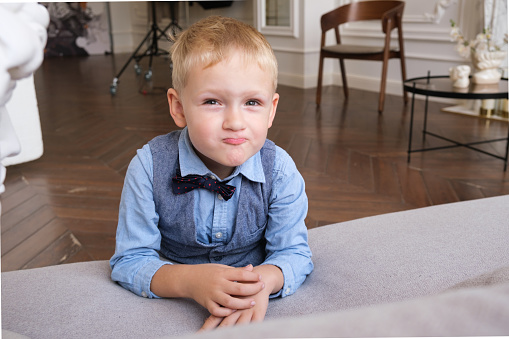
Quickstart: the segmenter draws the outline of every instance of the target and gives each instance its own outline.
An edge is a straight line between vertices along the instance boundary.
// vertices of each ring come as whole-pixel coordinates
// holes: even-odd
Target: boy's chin
[[[239,166],[246,162],[252,155],[246,155],[244,154],[240,156],[230,157],[224,161],[223,166],[234,168]]]

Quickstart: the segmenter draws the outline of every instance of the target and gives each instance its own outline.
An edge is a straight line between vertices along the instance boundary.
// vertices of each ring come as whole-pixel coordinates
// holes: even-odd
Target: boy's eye
[[[217,105],[218,103],[218,101],[214,99],[207,99],[209,100],[205,100],[204,103],[204,104],[209,105]]]
[[[247,106],[255,106],[261,104],[256,100],[248,100],[246,103]]]

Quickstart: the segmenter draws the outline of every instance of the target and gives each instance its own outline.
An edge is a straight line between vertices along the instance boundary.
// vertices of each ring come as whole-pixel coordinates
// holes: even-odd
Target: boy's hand
[[[228,266],[216,264],[203,264],[190,266],[187,274],[189,274],[188,279],[187,294],[196,301],[207,309],[213,316],[222,317],[227,317],[237,310],[251,309],[258,301],[253,297],[265,288],[260,274],[253,272],[253,266],[249,265],[241,268],[233,268]]]
[[[224,317],[218,317],[214,315],[209,316],[204,323],[200,331],[204,331],[213,329],[219,327],[223,327],[232,326],[238,324],[245,324],[253,322],[261,322],[264,318],[267,310],[269,299],[270,292],[269,294],[267,290],[261,290],[254,298],[256,304],[252,308],[240,310],[234,312],[228,316]]]
[[[253,307],[245,309],[239,309],[227,316],[222,317],[212,314],[204,323],[200,331],[213,329],[217,327],[223,327],[246,323],[263,321],[267,310],[270,294],[278,292],[283,287],[284,279],[282,272],[278,267],[271,265],[263,265],[255,267],[253,271],[258,273],[263,277],[262,280],[266,283],[266,287],[253,296],[255,303]],[[245,285],[249,285],[249,283],[245,283]]]

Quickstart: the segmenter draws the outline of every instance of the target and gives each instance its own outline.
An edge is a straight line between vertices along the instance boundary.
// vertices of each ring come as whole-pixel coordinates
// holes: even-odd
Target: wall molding
[[[280,72],[278,76],[278,84],[305,89],[316,88],[318,78],[317,74],[305,76],[301,75]],[[347,75],[347,77],[349,88],[356,89],[360,89],[378,93],[380,89],[380,79],[355,75]],[[386,94],[403,97],[402,81],[400,80],[387,79],[386,88]],[[340,73],[324,74],[323,82],[323,86],[334,85],[339,86],[342,82]],[[429,97],[430,101],[452,104],[458,104],[457,100],[446,98],[441,98]],[[342,96],[343,92],[339,90],[338,95]],[[417,99],[422,99],[423,97],[417,95]],[[408,94],[410,101],[411,99],[411,94]]]
[[[355,88],[369,91],[379,93],[380,89],[380,79],[373,78],[354,75],[348,75],[347,78],[349,88]],[[398,96],[402,98],[403,96],[403,86],[401,80],[397,81],[392,79],[387,79],[386,88],[386,94]],[[454,104],[457,103],[457,100],[447,98],[443,98],[429,97],[429,101],[448,103]],[[334,76],[335,84],[341,84],[341,76],[339,73],[335,73]],[[409,102],[408,104],[410,108],[411,100],[410,102],[412,93],[409,93]],[[415,97],[418,99],[424,99],[424,96],[419,95]],[[341,91],[340,95],[344,94]]]
[[[410,26],[404,28],[403,35],[405,40],[414,40],[447,41],[451,41],[449,28],[437,27],[432,26],[428,27],[424,31],[422,27]],[[341,31],[341,37],[364,38],[383,39],[384,35],[381,31],[379,27],[370,26],[358,27],[346,27],[346,25]],[[397,32],[393,31],[390,39],[397,38]]]
[[[453,56],[445,55],[437,53],[433,54],[417,53],[405,53],[405,59],[424,60],[438,61],[453,62],[468,63],[471,61],[461,58],[458,54],[457,56]]]
[[[308,79],[313,77],[311,76],[307,76],[300,74],[289,73],[279,72],[278,77],[278,84],[283,85],[304,89],[309,88],[316,87],[317,81],[317,76],[315,76],[316,79],[313,85],[310,79]],[[332,84],[332,80],[329,80],[328,84]]]
[[[405,59],[426,60],[438,61],[455,62],[467,62],[469,61],[464,59],[457,55],[448,55],[437,53],[430,54],[424,53],[411,53],[405,52]],[[272,48],[275,52],[302,55],[316,54],[318,56],[320,49],[305,49],[293,48],[277,47]],[[452,44],[450,48],[453,48]],[[318,60],[317,63],[318,66]]]
[[[301,75],[280,72],[278,76],[278,83],[282,85],[286,85],[305,89],[310,88],[315,88],[317,84],[318,78],[318,74],[305,76]],[[379,93],[380,87],[380,79],[354,75],[348,75],[347,77],[349,88],[357,88]],[[402,96],[402,85],[401,81],[387,79],[386,94],[397,95]],[[340,73],[333,73],[331,74],[324,74],[323,84],[324,86],[341,84],[342,82]],[[339,95],[343,95],[342,91]]]

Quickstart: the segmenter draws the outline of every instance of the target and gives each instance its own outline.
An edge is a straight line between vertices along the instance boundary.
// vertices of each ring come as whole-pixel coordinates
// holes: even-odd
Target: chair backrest
[[[322,15],[321,20],[321,25],[322,33],[324,33],[331,29],[336,28],[340,25],[349,22],[368,20],[382,20],[382,26],[384,33],[386,33],[396,27],[400,27],[405,3],[402,1],[363,1],[345,5]]]

